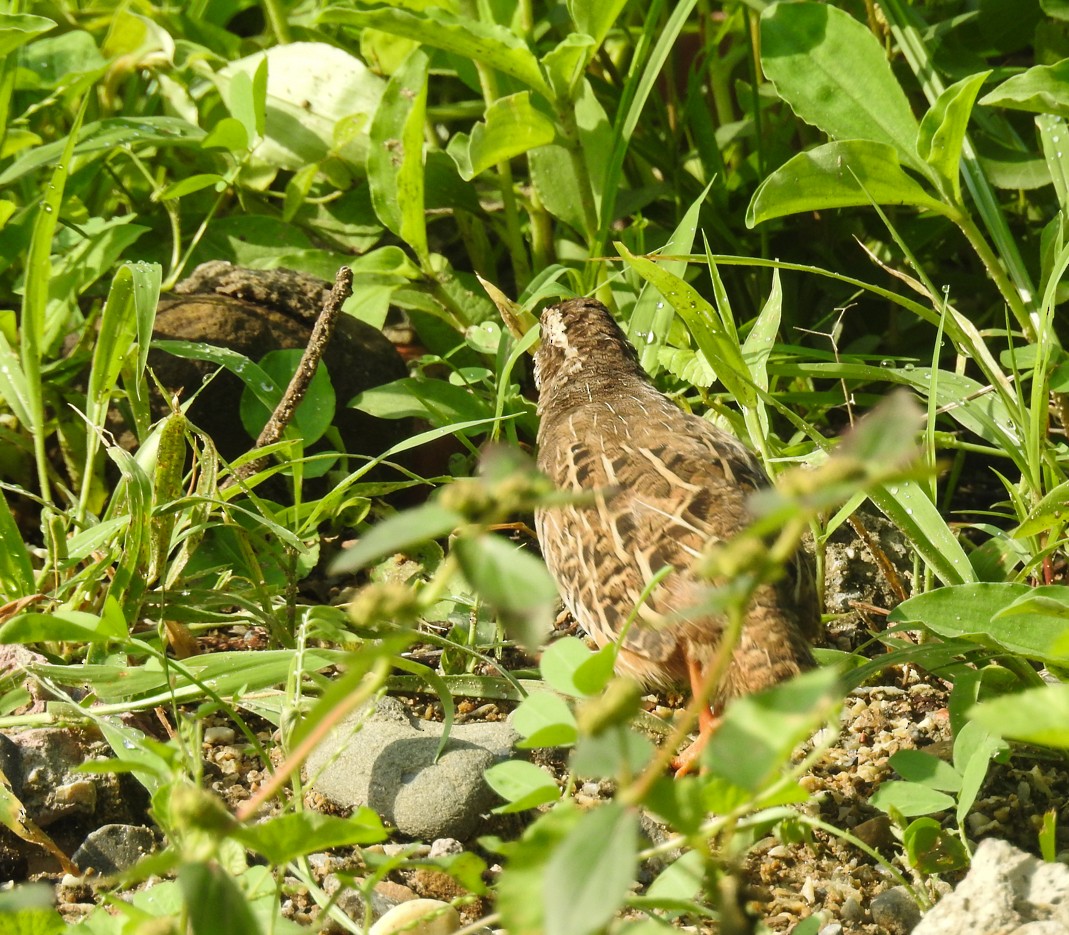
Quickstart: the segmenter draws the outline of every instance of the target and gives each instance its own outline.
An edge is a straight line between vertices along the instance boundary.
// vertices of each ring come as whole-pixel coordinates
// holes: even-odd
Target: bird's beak
[[[526,310],[510,299],[494,285],[477,274],[479,281],[490,298],[497,308],[505,325],[514,338],[518,339],[522,337],[539,324],[538,320],[531,312]],[[539,340],[535,339],[528,351],[532,354],[538,349]]]

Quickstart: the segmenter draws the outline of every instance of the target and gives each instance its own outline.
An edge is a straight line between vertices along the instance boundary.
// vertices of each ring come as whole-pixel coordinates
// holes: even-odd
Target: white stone
[[[415,899],[399,904],[388,911],[371,927],[369,935],[396,935],[403,932],[407,935],[451,935],[461,928],[461,921],[456,909],[449,904],[439,900],[429,899]]]
[[[1047,863],[1016,848],[1007,842],[988,838],[979,844],[973,856],[972,865],[965,879],[924,916],[911,935],[959,935],[964,932],[981,933],[985,935],[1012,935],[1016,932],[1040,935],[1057,932],[1058,928],[1033,928],[1029,923],[1053,923],[1069,934],[1069,867],[1054,863]]]

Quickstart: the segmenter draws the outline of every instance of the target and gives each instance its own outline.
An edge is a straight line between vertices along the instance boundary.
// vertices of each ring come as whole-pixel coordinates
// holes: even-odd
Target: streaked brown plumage
[[[618,638],[652,576],[665,565],[675,568],[646,600],[623,640],[616,669],[652,686],[687,685],[697,691],[721,641],[725,619],[712,612],[687,610],[701,604],[704,584],[688,569],[709,543],[727,539],[749,525],[748,494],[769,482],[756,459],[741,442],[700,417],[684,412],[655,388],[641,368],[637,353],[601,302],[575,298],[543,312],[541,344],[535,358],[535,376],[539,389],[539,466],[562,491],[593,492],[592,501],[538,510],[535,522],[544,555],[570,612],[600,646]],[[729,666],[713,697],[714,710],[731,696],[760,690],[814,665],[805,633],[815,633],[819,616],[812,587],[798,587],[798,573],[757,589]],[[702,718],[703,742],[715,719]]]

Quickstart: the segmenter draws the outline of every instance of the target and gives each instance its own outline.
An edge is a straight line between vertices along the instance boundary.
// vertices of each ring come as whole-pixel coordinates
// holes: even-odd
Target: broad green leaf
[[[250,81],[250,107],[255,108],[256,77],[263,62],[268,61],[263,138],[254,151],[254,161],[293,171],[332,155],[338,156],[351,168],[362,172],[369,150],[367,132],[350,133],[341,145],[336,145],[335,130],[340,122],[357,114],[364,127],[366,118],[376,110],[386,84],[354,56],[334,45],[315,42],[291,42],[258,52],[229,64],[213,77],[223,97],[228,98],[233,80]],[[239,73],[246,75],[246,79],[235,79]]]
[[[951,796],[927,786],[912,782],[886,781],[879,786],[869,799],[870,804],[886,813],[890,813],[892,809],[907,817],[926,815],[951,809],[956,804]]]
[[[364,391],[352,399],[348,405],[377,417],[391,419],[415,417],[426,418],[433,426],[446,426],[453,423],[490,419],[493,414],[489,404],[466,388],[453,385],[444,380],[419,377],[407,377]]]
[[[449,145],[449,152],[456,162],[461,178],[470,180],[483,171],[537,147],[551,144],[556,136],[553,122],[530,104],[530,91],[523,91],[494,101],[487,109],[484,120],[473,127],[470,138],[462,134],[455,134]]]
[[[910,823],[903,833],[903,839],[909,864],[925,874],[947,873],[969,866],[969,855],[959,837],[942,827],[936,820],[929,818],[920,818]]]
[[[1008,651],[1034,659],[1063,665],[1069,663],[1069,648],[1064,641],[1069,625],[1066,618],[1037,610],[1034,601],[1049,598],[1064,604],[1064,588],[1057,586],[1031,588],[1024,584],[1008,582],[984,582],[937,589],[910,599],[897,606],[887,618],[891,623],[918,622],[942,637],[965,638],[1000,651]]]
[[[627,0],[568,0],[567,8],[578,31],[591,37],[596,45],[600,45],[626,4]]]
[[[688,348],[660,347],[657,357],[658,364],[670,373],[694,387],[708,388],[716,382],[717,375],[701,352]]]
[[[796,747],[834,714],[840,699],[837,683],[837,673],[830,667],[809,672],[762,692],[737,698],[728,705],[721,721],[702,755],[702,763],[715,775],[754,794],[761,793],[789,761]]]
[[[466,579],[499,614],[509,636],[517,640],[529,651],[536,652],[552,628],[557,589],[543,562],[530,553],[518,548],[500,536],[484,534],[479,536],[458,538],[453,548]]]
[[[420,49],[415,49],[389,80],[371,123],[367,170],[373,205],[380,220],[410,246],[423,267],[429,262],[424,205],[424,145],[429,57]]]
[[[353,845],[379,843],[388,837],[377,814],[368,807],[360,807],[347,818],[325,815],[309,810],[278,816],[257,824],[240,827],[233,836],[250,849],[264,855],[274,866],[281,866],[298,857],[312,852]]]
[[[538,692],[529,696],[515,709],[510,718],[513,727],[524,739],[520,748],[546,747],[563,747],[574,743],[577,737],[576,721],[571,709],[563,699],[551,692]]]
[[[716,371],[721,381],[738,402],[745,407],[752,406],[756,396],[745,361],[737,343],[732,340],[710,304],[691,285],[648,258],[632,254],[624,244],[618,242],[616,246],[620,254],[639,274],[643,279],[655,286],[681,317],[708,361]]]
[[[248,150],[250,146],[249,136],[243,122],[233,117],[224,117],[215,124],[202,143],[203,149],[224,149],[233,154],[241,154]],[[186,179],[182,179],[168,187],[160,197],[175,198],[186,193],[179,188]],[[211,176],[198,175],[187,178],[197,179],[207,178]],[[174,189],[178,189],[178,193],[174,193]],[[192,191],[198,189],[188,189]]]
[[[542,58],[542,64],[551,86],[559,102],[564,106],[573,101],[586,68],[597,49],[596,42],[589,34],[581,33],[570,33],[553,49]]]
[[[291,425],[306,446],[313,444],[330,428],[335,414],[336,400],[327,365],[321,360],[305,394],[293,415]],[[274,381],[276,405],[281,399],[285,389],[295,374],[304,352],[299,348],[269,351],[259,362],[259,367]],[[261,386],[256,393],[246,384],[239,402],[239,413],[243,426],[253,439],[258,437],[273,412],[274,406],[267,406],[258,398],[265,390]]]
[[[543,768],[523,760],[511,760],[489,767],[484,773],[487,784],[509,804],[494,809],[494,813],[510,813],[525,810],[560,799],[560,790],[553,776]]]
[[[662,871],[650,885],[646,894],[651,899],[689,900],[695,898],[702,890],[705,878],[705,859],[700,850],[689,850]]]
[[[265,111],[268,74],[268,57],[264,56],[258,62],[254,70],[236,70],[232,75],[226,90],[226,102],[231,114],[244,127],[247,145],[253,146],[261,140],[265,131]]]
[[[960,163],[962,150],[968,123],[976,97],[984,81],[992,72],[984,71],[969,76],[948,87],[939,97],[921,121],[918,143],[918,153],[932,169],[943,195],[956,204],[961,204]]]
[[[637,868],[638,812],[613,802],[585,813],[552,853],[545,865],[541,897],[543,903],[546,935],[593,935],[609,923],[621,906],[630,889]]]
[[[20,13],[1,12],[0,17],[0,56],[5,56],[21,46],[31,41],[36,37],[55,28],[57,24],[52,20],[44,17]]]
[[[982,702],[968,711],[968,717],[1003,738],[1061,749],[1069,749],[1069,683],[1045,685]]]
[[[215,935],[224,931],[231,935],[262,935],[262,930],[253,913],[249,900],[226,870],[219,863],[189,862],[182,865],[178,872],[178,882],[185,898],[191,935]]]
[[[571,149],[555,144],[534,148],[527,155],[532,181],[547,210],[589,239],[595,235],[600,206],[605,203],[604,199],[608,168],[604,155],[612,145],[612,133],[606,112],[588,80],[584,78],[577,89],[574,110],[577,138],[571,141]]]
[[[920,750],[904,749],[890,756],[889,763],[905,780],[924,785],[941,791],[953,793],[958,792],[961,786],[961,776],[955,768],[938,757]]]
[[[747,210],[746,223],[751,228],[761,222],[795,213],[856,206],[903,204],[942,213],[948,210],[944,204],[927,193],[901,166],[899,154],[890,145],[862,140],[851,140],[822,145],[793,157],[763,181],[755,193]]]
[[[525,43],[506,28],[466,17],[445,8],[429,6],[417,12],[400,6],[390,4],[366,7],[359,10],[330,7],[320,17],[320,22],[341,24],[359,28],[370,27],[395,35],[415,40],[426,46],[451,52],[463,59],[471,59],[516,78],[541,94],[548,100],[552,100],[552,93],[542,74],[537,60]]]
[[[431,501],[396,514],[378,523],[352,547],[343,552],[330,565],[330,574],[352,573],[379,559],[429,540],[439,538],[450,533],[464,522],[462,515]]]
[[[576,683],[576,674],[582,665],[587,664],[594,654],[583,641],[575,637],[566,637],[557,640],[547,646],[542,655],[540,666],[541,675],[548,685],[557,691],[575,697],[585,697],[588,693]]]
[[[1052,65],[1036,65],[1017,75],[1012,76],[980,100],[981,105],[997,106],[1065,117],[1069,117],[1069,58]]]
[[[761,63],[765,73],[798,116],[827,133],[834,140],[870,140],[894,149],[898,160],[925,174],[927,168],[917,155],[918,126],[906,96],[892,72],[885,51],[871,31],[840,8],[822,3],[775,3],[765,8],[761,18]]]

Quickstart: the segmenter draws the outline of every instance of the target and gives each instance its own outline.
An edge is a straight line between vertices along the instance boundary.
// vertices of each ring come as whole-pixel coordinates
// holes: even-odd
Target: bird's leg
[[[693,698],[702,700],[699,712],[699,730],[698,737],[672,760],[671,765],[675,772],[675,778],[681,778],[691,771],[719,723],[719,718],[705,699],[709,693],[711,686],[706,683],[707,679],[699,662],[688,652],[686,659],[689,680]]]

